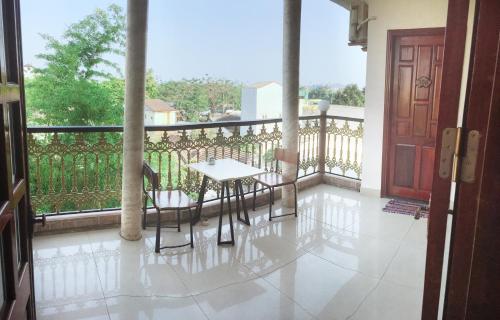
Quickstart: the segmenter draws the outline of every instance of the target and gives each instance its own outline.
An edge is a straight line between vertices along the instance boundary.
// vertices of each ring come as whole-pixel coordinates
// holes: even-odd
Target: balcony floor
[[[212,218],[208,227],[195,226],[195,249],[163,250],[160,256],[154,253],[154,229],[149,227],[140,241],[130,242],[121,239],[117,229],[113,229],[38,237],[34,239],[35,286],[38,315],[40,319],[296,319],[420,319],[425,259],[427,219],[415,220],[409,216],[385,213],[381,211],[387,200],[364,196],[359,193],[326,185],[319,185],[299,193],[299,218],[287,217],[271,222],[267,222],[267,207],[262,207],[251,215],[251,228],[239,223],[235,224],[235,247],[216,246],[217,220]],[[188,236],[188,225],[183,225],[182,232],[164,231],[162,241],[184,241]],[[226,223],[223,234],[228,235],[229,227]],[[279,200],[275,207],[280,208]]]

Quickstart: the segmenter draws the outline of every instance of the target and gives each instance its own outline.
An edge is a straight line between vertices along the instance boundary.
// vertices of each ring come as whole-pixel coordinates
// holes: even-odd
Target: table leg
[[[231,240],[231,244],[234,245],[235,241],[234,240],[234,233],[232,215],[230,200],[229,183],[230,182],[226,181],[226,189],[228,206],[228,210],[230,227]]]
[[[198,200],[196,210],[194,221],[191,223],[196,224],[201,218],[201,214],[204,198],[204,196],[206,192],[206,188],[208,180],[208,177],[204,175],[202,181],[201,187],[200,188]]]
[[[225,181],[221,183],[221,192],[220,211],[219,215],[218,238],[218,245],[225,244],[229,244],[234,245],[235,241],[234,240],[234,232],[233,225],[231,208],[230,201],[229,182]],[[228,204],[230,231],[231,240],[223,241],[221,239],[222,224],[222,220],[224,205],[224,199],[225,193],[226,191],[226,195]]]
[[[241,220],[240,215],[240,207],[239,200],[240,202],[239,192],[240,194],[237,180],[235,180],[234,183],[234,192],[236,199],[236,206],[237,220]]]
[[[239,193],[242,204],[242,206],[244,214],[244,220],[242,220],[238,215],[238,220],[250,226],[250,224],[248,212],[246,204],[246,202],[242,185],[242,181],[241,180],[237,180],[235,183],[237,188],[239,189]]]

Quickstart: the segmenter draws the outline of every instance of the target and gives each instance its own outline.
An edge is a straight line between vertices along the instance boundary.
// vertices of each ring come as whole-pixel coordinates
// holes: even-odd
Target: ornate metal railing
[[[362,168],[361,164],[362,150],[363,126],[363,119],[354,118],[327,116],[326,125],[325,166],[325,171],[329,173],[356,179],[360,179]]]
[[[31,201],[36,214],[49,213],[55,214],[101,210],[119,207],[121,194],[122,127],[111,127],[36,127],[28,128],[28,142]],[[199,174],[190,170],[186,164],[193,162],[204,161],[211,157],[219,158],[230,157],[268,171],[276,170],[272,151],[281,145],[281,119],[267,119],[267,120],[220,122],[166,126],[155,126],[145,127],[145,159],[160,173],[160,184],[163,189],[182,189],[194,197],[202,181]],[[328,172],[348,176],[352,171],[357,179],[361,170],[361,145],[362,125],[358,120],[358,129],[349,129],[356,120],[331,117],[327,118],[326,139],[320,139],[321,132],[320,123],[320,116],[300,117],[299,148],[301,154],[299,166],[299,176],[303,177],[324,170],[320,167],[325,163]],[[218,197],[218,184],[209,184],[210,191],[206,197],[208,201]],[[320,161],[321,148],[326,149],[325,161]],[[251,185],[251,181],[246,181],[247,188]],[[321,141],[325,141],[326,146],[321,146]]]

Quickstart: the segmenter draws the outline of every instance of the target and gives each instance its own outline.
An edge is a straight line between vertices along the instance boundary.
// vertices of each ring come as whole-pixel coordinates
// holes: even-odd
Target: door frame
[[[9,177],[0,183],[5,184],[5,191],[1,185],[0,190],[8,194],[8,199],[0,199],[0,227],[5,232],[10,233],[10,239],[5,239],[4,247],[8,248],[10,256],[5,261],[5,270],[14,276],[8,279],[4,279],[6,288],[5,297],[7,303],[5,309],[1,310],[3,319],[21,319],[24,315],[32,319],[36,319],[34,284],[32,243],[33,229],[33,219],[30,208],[27,148],[26,114],[25,105],[23,67],[22,51],[20,0],[0,0],[0,11],[3,15],[0,19],[3,26],[0,31],[0,39],[5,55],[2,64],[1,76],[0,101],[2,107],[0,111],[5,117],[8,113],[12,118],[8,120],[9,127],[13,118],[14,122],[8,132],[8,138],[3,131],[0,146],[0,150],[9,149],[6,145],[13,142],[8,140],[13,136],[15,141],[14,147],[19,147],[15,165],[18,169],[15,182]],[[2,155],[5,163],[0,166],[2,173],[12,171],[6,155]],[[18,222],[17,227],[14,220],[15,206],[21,209],[17,216]],[[18,104],[7,113],[3,111],[11,103]],[[25,255],[19,262],[17,254]],[[18,245],[15,238],[18,233],[20,236]],[[0,125],[2,129],[5,123]],[[17,246],[21,248],[19,253]],[[5,200],[5,205],[1,203]],[[24,265],[19,265],[20,261]]]
[[[388,197],[389,171],[389,155],[390,147],[391,113],[390,111],[392,103],[392,79],[393,66],[394,42],[397,37],[408,36],[422,36],[445,35],[445,28],[441,27],[434,28],[399,29],[388,30],[387,34],[386,65],[385,84],[384,109],[383,132],[382,166],[381,197]]]

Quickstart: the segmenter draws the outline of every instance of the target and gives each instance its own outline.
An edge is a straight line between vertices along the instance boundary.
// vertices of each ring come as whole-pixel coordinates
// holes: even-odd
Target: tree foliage
[[[35,68],[35,78],[26,80],[26,95],[28,111],[31,121],[37,124],[54,125],[82,125],[117,124],[121,122],[123,110],[123,81],[117,80],[112,73],[120,73],[119,65],[107,59],[110,55],[123,55],[125,43],[125,18],[120,7],[112,4],[107,10],[98,9],[92,14],[87,16],[80,21],[69,26],[60,40],[45,34],[41,35],[46,41],[47,52],[37,56],[46,62],[44,68]]]
[[[180,81],[170,81],[159,84],[159,97],[166,101],[173,102],[176,108],[185,114],[186,120],[193,121],[198,121],[201,112],[209,111],[214,113],[226,108],[230,108],[238,110],[241,108],[240,100],[241,98],[241,85],[229,80],[221,79],[217,79],[206,76],[202,78],[184,79]]]
[[[145,97],[151,99],[159,98],[160,89],[160,85],[154,74],[153,70],[152,69],[148,69],[145,76]]]
[[[311,99],[317,99],[328,100],[332,104],[352,106],[364,106],[365,100],[365,96],[364,89],[362,90],[355,84],[351,84],[341,89],[335,90],[328,86],[317,86],[311,89],[308,96]]]

